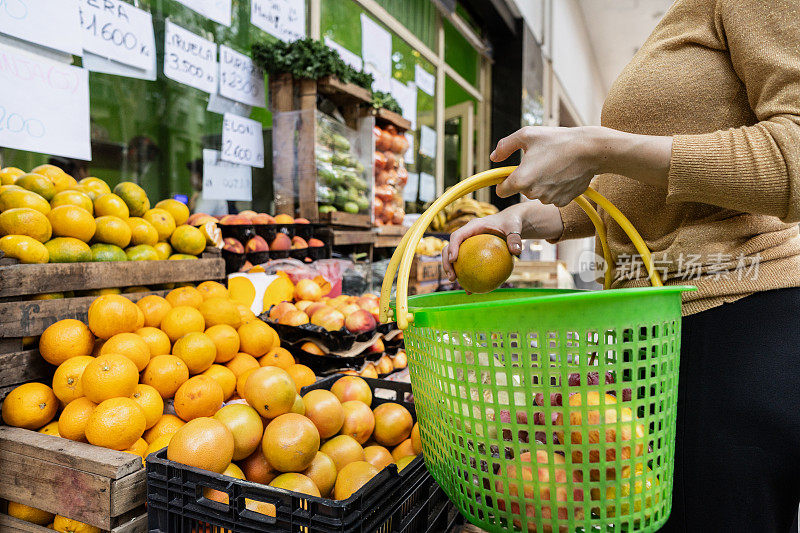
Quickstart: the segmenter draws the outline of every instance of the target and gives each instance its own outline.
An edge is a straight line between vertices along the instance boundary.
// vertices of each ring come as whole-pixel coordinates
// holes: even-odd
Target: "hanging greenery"
[[[383,108],[389,111],[391,111],[402,115],[402,109],[396,100],[391,94],[380,91],[372,91],[372,104],[375,109]]]

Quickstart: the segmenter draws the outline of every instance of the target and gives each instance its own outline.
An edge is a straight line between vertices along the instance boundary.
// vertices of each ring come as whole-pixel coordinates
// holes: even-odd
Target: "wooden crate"
[[[25,504],[83,522],[113,533],[143,533],[147,531],[147,517],[144,504],[146,497],[146,474],[140,458],[131,454],[115,451],[19,428],[0,427],[0,498]],[[50,530],[0,514],[0,531],[45,532]]]
[[[514,268],[508,282],[517,287],[540,288],[559,288],[559,271],[566,271],[566,263],[563,261],[515,261]]]
[[[421,256],[417,255],[412,262],[410,272],[410,280],[414,280],[419,282],[434,281],[438,282],[441,278],[441,256]]]
[[[408,288],[408,295],[414,295],[429,294],[437,291],[439,287],[439,281],[426,281],[424,282],[410,282]]]

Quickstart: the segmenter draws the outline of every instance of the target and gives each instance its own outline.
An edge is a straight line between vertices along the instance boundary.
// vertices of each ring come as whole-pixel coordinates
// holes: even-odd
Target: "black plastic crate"
[[[234,479],[207,471],[172,462],[166,459],[166,448],[147,457],[147,494],[149,529],[151,533],[177,533],[229,531],[233,533],[283,532],[346,533],[414,533],[418,531],[443,531],[428,528],[431,519],[443,524],[441,510],[450,502],[438,503],[443,493],[426,469],[421,454],[400,473],[393,464],[384,469],[349,499],[340,501],[302,495],[256,483]],[[373,391],[373,407],[386,402],[396,402],[405,406],[416,420],[414,405],[404,400],[412,392],[409,384],[365,378]],[[245,499],[255,500],[274,506],[276,516],[272,517],[245,509]],[[228,493],[229,505],[206,499],[203,494],[206,487]],[[303,389],[302,393],[319,388],[329,389],[341,375],[329,377]],[[388,398],[375,397],[376,390],[389,391]]]

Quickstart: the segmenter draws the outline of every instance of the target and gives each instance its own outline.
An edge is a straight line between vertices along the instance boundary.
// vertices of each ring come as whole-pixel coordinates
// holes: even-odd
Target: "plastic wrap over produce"
[[[404,160],[404,154],[409,148],[408,140],[403,133],[399,133],[393,124],[384,127],[374,126],[373,131],[373,138],[375,146],[374,161],[375,184],[373,206],[373,223],[378,226],[389,225],[402,225],[405,216],[403,194],[403,190],[408,180],[408,171],[405,167]]]

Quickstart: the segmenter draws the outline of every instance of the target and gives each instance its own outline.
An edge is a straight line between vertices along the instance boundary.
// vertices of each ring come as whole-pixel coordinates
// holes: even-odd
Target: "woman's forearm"
[[[563,225],[559,209],[555,205],[549,204],[543,204],[538,200],[531,200],[519,203],[506,209],[502,212],[508,212],[509,216],[518,217],[521,229],[520,234],[523,239],[541,239],[554,240],[559,238],[563,231]]]
[[[672,137],[666,136],[638,135],[601,127],[587,127],[587,133],[590,139],[591,150],[597,159],[597,174],[610,173],[624,176],[658,188],[667,188],[672,148]]]

